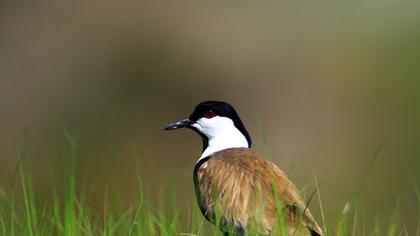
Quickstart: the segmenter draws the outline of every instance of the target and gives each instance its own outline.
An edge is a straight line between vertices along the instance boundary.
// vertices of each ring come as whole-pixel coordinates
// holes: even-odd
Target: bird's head
[[[231,143],[232,147],[242,146],[250,147],[252,143],[251,139],[246,129],[234,108],[229,103],[217,101],[206,101],[197,105],[190,116],[187,118],[170,124],[166,126],[165,130],[173,130],[186,127],[194,130],[202,136],[204,145],[203,150],[206,149],[210,142],[224,142],[228,144]]]

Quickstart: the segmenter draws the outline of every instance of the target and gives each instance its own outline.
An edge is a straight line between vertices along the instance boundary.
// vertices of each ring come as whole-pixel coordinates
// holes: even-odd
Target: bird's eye
[[[214,111],[210,110],[209,111],[205,111],[203,114],[203,117],[208,118],[212,118],[216,116],[217,115]]]

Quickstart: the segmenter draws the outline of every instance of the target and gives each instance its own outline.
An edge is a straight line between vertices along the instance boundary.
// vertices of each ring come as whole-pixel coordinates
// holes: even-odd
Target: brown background
[[[100,193],[106,188],[116,188],[129,202],[136,197],[137,188],[133,149],[137,149],[142,179],[151,197],[159,195],[157,188],[168,189],[176,185],[178,198],[194,205],[191,172],[201,150],[201,139],[191,131],[164,132],[163,128],[168,122],[186,117],[198,102],[209,99],[230,101],[236,108],[254,139],[254,148],[264,153],[289,174],[297,186],[313,188],[312,180],[314,172],[318,177],[328,225],[334,225],[346,201],[351,199],[375,150],[383,143],[383,148],[370,174],[360,198],[360,216],[370,225],[377,214],[382,223],[386,224],[400,199],[400,213],[403,223],[414,233],[418,207],[409,175],[409,169],[420,185],[420,65],[420,2],[407,0],[397,1],[226,1],[42,1],[2,1],[0,7],[0,188],[7,188],[17,162],[19,148],[26,143],[30,148],[34,179],[39,179],[39,191],[48,191],[42,160],[44,156],[54,156],[54,150],[63,139],[63,130],[69,132],[77,142],[79,178]],[[314,200],[313,210],[318,215],[317,204]]]

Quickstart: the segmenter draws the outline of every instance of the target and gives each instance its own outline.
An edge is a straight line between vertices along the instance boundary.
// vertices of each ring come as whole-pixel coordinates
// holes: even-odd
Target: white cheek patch
[[[248,142],[246,138],[235,126],[233,121],[229,118],[225,117],[216,116],[212,118],[201,118],[196,121],[192,126],[196,128],[199,132],[205,135],[208,139],[208,147],[204,151],[198,161],[205,157],[209,156],[219,151],[230,148],[236,148],[243,147],[248,148],[249,146]]]

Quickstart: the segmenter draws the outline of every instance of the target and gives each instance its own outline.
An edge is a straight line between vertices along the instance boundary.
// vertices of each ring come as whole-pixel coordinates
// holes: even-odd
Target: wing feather
[[[195,176],[197,199],[204,215],[213,223],[217,225],[225,232],[232,231],[238,235],[249,234],[254,235],[267,235],[271,234],[280,235],[275,233],[279,229],[278,209],[281,205],[281,213],[285,217],[288,231],[287,235],[322,235],[322,231],[302,200],[298,190],[279,168],[250,149],[242,148],[233,148],[216,153],[196,170]],[[282,203],[279,207],[278,200]]]

